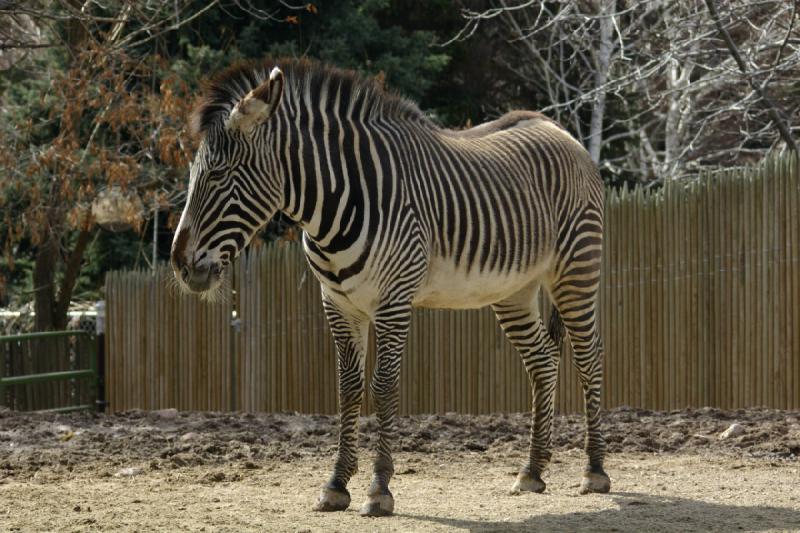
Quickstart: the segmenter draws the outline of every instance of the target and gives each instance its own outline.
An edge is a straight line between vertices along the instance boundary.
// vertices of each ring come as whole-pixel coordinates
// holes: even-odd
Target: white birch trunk
[[[596,56],[595,67],[595,82],[596,96],[593,102],[589,136],[589,145],[588,150],[592,159],[595,163],[599,162],[603,139],[603,126],[606,102],[606,92],[603,88],[608,80],[614,36],[614,0],[600,0],[600,16],[599,23],[600,27],[599,46]]]

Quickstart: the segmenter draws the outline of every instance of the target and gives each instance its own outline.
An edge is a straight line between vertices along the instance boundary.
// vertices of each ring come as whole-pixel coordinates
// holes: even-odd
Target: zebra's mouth
[[[213,290],[220,282],[224,269],[224,265],[215,262],[214,264],[198,265],[191,266],[185,265],[180,269],[180,278],[183,283],[191,292],[200,293],[204,293]]]

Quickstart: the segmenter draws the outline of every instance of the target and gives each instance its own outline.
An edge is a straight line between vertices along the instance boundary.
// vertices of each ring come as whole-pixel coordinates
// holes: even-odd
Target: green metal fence
[[[83,331],[57,331],[8,336],[0,336],[0,405],[22,411],[45,410],[62,412],[97,408],[99,377],[95,336]]]

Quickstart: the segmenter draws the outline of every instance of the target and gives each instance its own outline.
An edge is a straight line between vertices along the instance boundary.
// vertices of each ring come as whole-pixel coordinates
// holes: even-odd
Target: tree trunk
[[[61,280],[59,290],[56,291],[56,275],[60,261],[60,240],[51,234],[39,247],[36,256],[33,274],[34,293],[35,331],[52,331],[65,329],[68,323],[68,316],[69,306],[76,282],[80,273],[80,267],[86,249],[93,233],[86,223],[81,229],[75,247],[66,263],[63,276]]]
[[[63,329],[67,327],[69,305],[80,272],[82,260],[86,249],[93,233],[89,228],[89,221],[87,219],[80,231],[76,244],[66,264],[64,273],[56,302],[56,307],[54,313],[54,326],[58,329]]]
[[[35,331],[45,331],[62,330],[66,328],[68,311],[73,289],[80,271],[80,265],[86,246],[89,241],[88,216],[82,226],[76,246],[67,263],[64,276],[61,281],[60,289],[56,292],[56,277],[61,259],[60,249],[61,241],[59,234],[64,223],[64,215],[62,202],[55,192],[55,188],[51,186],[49,198],[51,207],[49,211],[47,236],[38,248],[35,261],[33,276],[34,293]],[[66,23],[67,45],[74,53],[86,39],[88,35],[84,22],[76,18],[71,18]],[[69,0],[69,4],[76,9],[81,9],[81,2],[77,0]]]
[[[599,162],[603,136],[603,126],[606,101],[606,90],[602,87],[607,83],[613,46],[614,28],[613,18],[614,14],[614,0],[603,0],[600,7],[600,15],[599,22],[600,28],[599,45],[595,63],[595,87],[598,91],[592,107],[588,150],[592,159],[595,163]]]
[[[35,325],[35,331],[47,331],[55,329],[54,321],[56,304],[55,285],[55,274],[57,266],[59,251],[58,240],[51,233],[38,248],[36,255],[33,274]]]

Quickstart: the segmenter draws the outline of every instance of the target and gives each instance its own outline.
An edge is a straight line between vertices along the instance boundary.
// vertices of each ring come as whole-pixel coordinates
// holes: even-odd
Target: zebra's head
[[[276,173],[271,153],[266,145],[267,135],[259,134],[258,128],[273,116],[280,103],[283,92],[284,76],[277,67],[272,69],[271,74],[230,108],[212,111],[220,118],[203,127],[203,136],[190,169],[190,180],[187,199],[172,245],[171,262],[176,278],[182,286],[193,292],[209,293],[218,287],[226,267],[230,264],[256,233],[278,210],[282,193],[282,185]]]

